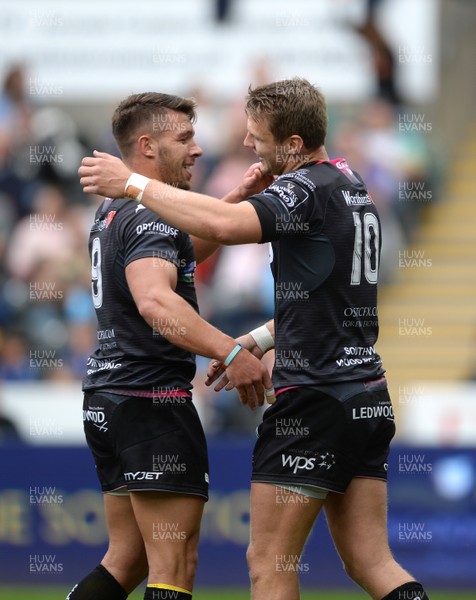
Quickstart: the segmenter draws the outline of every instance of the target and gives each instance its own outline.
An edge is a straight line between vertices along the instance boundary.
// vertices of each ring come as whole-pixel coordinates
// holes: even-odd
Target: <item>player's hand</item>
[[[274,182],[273,176],[264,173],[261,169],[261,163],[257,162],[250,166],[244,175],[239,187],[240,193],[246,198],[262,191]]]
[[[234,386],[230,383],[225,370],[223,367],[221,362],[214,359],[210,361],[207,371],[207,378],[205,381],[205,385],[209,386],[216,381],[219,380],[217,384],[214,388],[214,391],[218,392],[225,388],[226,392],[232,390]],[[236,342],[246,349],[259,359],[262,359],[263,353],[260,349],[251,335],[248,333],[236,339]]]
[[[214,360],[210,361],[207,371],[207,377],[205,384],[209,386],[216,381],[218,381],[214,388],[215,392],[221,391],[224,387],[227,392],[237,386],[241,403],[249,405],[253,411],[257,406],[263,405],[265,399],[271,405],[275,400],[274,390],[266,368],[260,363],[267,375],[266,381],[262,380],[265,386],[264,393],[264,397],[261,391],[261,387],[254,387],[251,397],[248,393],[249,387],[244,395],[239,388],[239,384],[235,381],[234,376],[231,370],[232,365],[237,361],[239,353],[244,355],[248,353],[240,351],[228,368],[225,370],[220,361]],[[263,353],[257,345],[251,334],[246,334],[236,339],[236,342],[241,344],[243,348],[258,359],[262,359]]]
[[[227,368],[227,376],[230,384],[237,389],[241,404],[248,405],[251,410],[255,410],[256,406],[263,406],[265,399],[271,404],[275,401],[275,391],[270,376],[266,367],[260,360],[245,349],[242,349],[236,356]]]
[[[78,170],[81,184],[85,193],[98,195],[111,198],[120,198],[124,196],[125,186],[131,174],[131,172],[120,159],[107,153],[100,152],[95,150],[92,157],[85,157],[82,161],[81,166]]]

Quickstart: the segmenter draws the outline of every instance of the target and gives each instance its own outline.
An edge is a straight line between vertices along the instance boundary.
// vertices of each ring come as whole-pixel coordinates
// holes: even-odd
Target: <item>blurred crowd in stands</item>
[[[0,381],[63,380],[80,382],[88,356],[95,343],[95,316],[90,297],[90,271],[87,246],[89,228],[101,199],[83,195],[76,175],[81,158],[96,148],[117,153],[107,122],[97,139],[85,139],[66,109],[29,94],[25,68],[13,65],[3,80],[0,101],[0,374]],[[418,132],[400,131],[398,115],[403,109],[393,93],[384,93],[360,107],[341,107],[330,105],[330,128],[326,147],[332,158],[345,157],[352,168],[362,175],[380,211],[384,241],[380,276],[384,284],[392,281],[398,262],[398,253],[411,239],[422,213],[422,203],[407,200],[398,193],[402,183],[423,183],[433,189],[433,167],[426,137]],[[234,337],[269,319],[273,313],[273,285],[268,262],[268,251],[265,244],[222,248],[197,270],[197,287],[202,316]],[[196,98],[198,105],[196,140],[205,152],[194,168],[193,188],[220,198],[239,182],[246,169],[256,158],[242,145],[246,122],[241,98],[227,106],[216,106],[205,89],[194,89],[185,94]],[[226,431],[240,432],[249,428],[250,418],[233,393],[215,394],[203,386],[204,374],[208,361],[199,358],[196,394],[206,428],[210,434]],[[254,84],[265,83],[266,74],[257,72]]]

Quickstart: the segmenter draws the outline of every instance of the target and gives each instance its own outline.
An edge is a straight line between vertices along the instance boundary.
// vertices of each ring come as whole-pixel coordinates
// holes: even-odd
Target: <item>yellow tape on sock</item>
[[[146,587],[161,589],[176,591],[180,592],[185,593],[191,596],[192,592],[176,586],[165,584],[154,584],[148,583]]]

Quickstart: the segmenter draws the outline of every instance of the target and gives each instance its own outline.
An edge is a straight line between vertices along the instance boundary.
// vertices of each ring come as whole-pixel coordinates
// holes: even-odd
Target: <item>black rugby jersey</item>
[[[376,208],[359,175],[351,171],[344,159],[307,163],[297,170],[280,176],[265,190],[249,199],[257,212],[263,231],[262,242],[271,241],[270,258],[275,284],[275,363],[272,380],[277,388],[289,386],[376,378],[384,373],[380,358],[373,348],[378,336],[377,286],[381,238],[380,223]]]
[[[159,332],[169,328],[178,334],[180,326],[172,317],[167,319],[159,317],[152,328],[139,313],[126,281],[125,268],[131,262],[140,258],[151,257],[156,260],[163,259],[176,266],[178,275],[176,293],[183,297],[198,313],[198,308],[194,285],[195,259],[192,241],[188,235],[166,223],[152,211],[128,199],[111,200],[107,198],[96,213],[96,217],[90,233],[89,246],[92,268],[92,295],[98,322],[97,338],[98,347],[88,360],[83,385],[84,390],[107,388],[146,389],[152,390],[163,387],[189,390],[195,373],[195,355],[168,342]]]

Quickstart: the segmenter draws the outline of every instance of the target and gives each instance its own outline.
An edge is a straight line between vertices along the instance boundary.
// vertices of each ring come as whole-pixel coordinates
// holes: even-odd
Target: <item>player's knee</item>
[[[246,558],[249,569],[250,568],[254,565],[252,564],[257,564],[262,556],[260,556],[259,552],[257,552],[256,546],[255,544],[251,542],[248,546],[246,552]]]
[[[250,579],[253,584],[255,582],[258,575],[258,567],[257,563],[255,559],[258,559],[257,552],[256,554],[254,544],[250,543],[247,549],[246,553],[246,557]]]
[[[177,550],[175,558],[172,562],[171,568],[175,570],[174,576],[180,576],[184,575],[189,582],[193,582],[197,570],[198,562],[198,537],[191,536],[181,548]]]
[[[132,547],[128,549],[126,546],[110,544],[110,545],[104,557],[102,562],[112,565],[123,570],[133,570],[140,569],[141,565],[148,562],[147,561],[145,550],[143,547]]]
[[[186,560],[186,569],[187,577],[193,580],[198,566],[198,547],[197,543],[193,543],[188,545],[187,549]]]
[[[253,586],[254,585],[266,577],[267,568],[271,563],[272,558],[268,556],[264,550],[261,553],[254,544],[251,542],[246,551],[246,556],[250,580]]]

